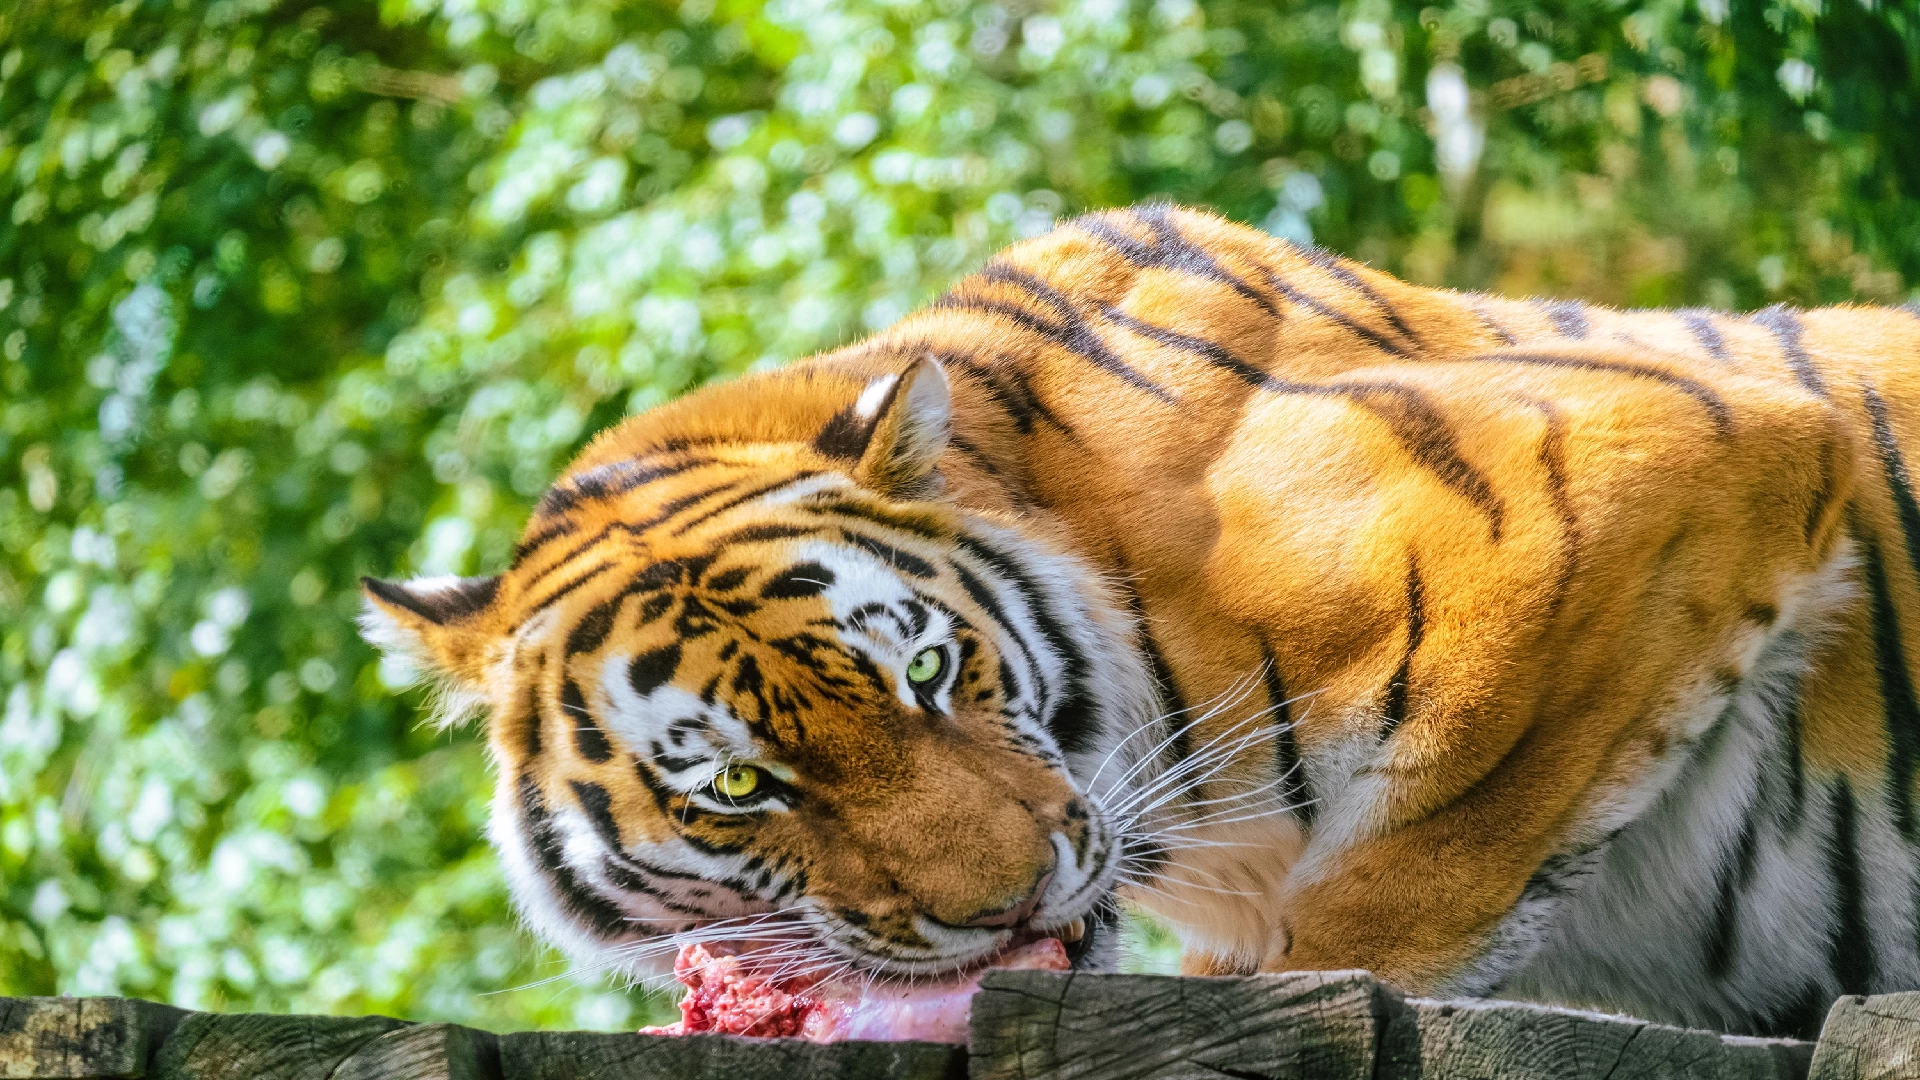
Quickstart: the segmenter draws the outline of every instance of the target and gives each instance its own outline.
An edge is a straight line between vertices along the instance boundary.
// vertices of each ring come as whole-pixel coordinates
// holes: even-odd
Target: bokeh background
[[[660,1002],[565,970],[515,928],[481,828],[489,776],[476,734],[422,730],[405,678],[355,637],[356,576],[501,567],[531,499],[593,430],[705,382],[786,360],[884,326],[1002,246],[1080,210],[1167,195],[1432,283],[1641,305],[1906,301],[1920,278],[1920,16],[1897,0],[1063,0],[383,0],[13,0],[0,15],[0,994],[131,994],[203,1009],[389,1013],[494,1026],[631,1027]],[[1150,936],[1137,963],[1165,962]]]

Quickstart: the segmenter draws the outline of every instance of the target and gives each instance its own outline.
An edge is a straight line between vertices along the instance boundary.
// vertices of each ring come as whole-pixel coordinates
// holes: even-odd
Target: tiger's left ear
[[[935,466],[947,447],[951,431],[951,399],[947,378],[938,363],[923,356],[900,373],[873,378],[855,401],[835,415],[815,439],[814,448],[827,456],[853,460],[853,479],[890,497],[906,500],[927,499],[938,496],[942,486]]]
[[[499,577],[462,577],[444,576],[399,582],[363,577],[361,581],[365,603],[358,623],[363,637],[383,651],[401,657],[437,689],[431,721],[442,727],[456,724],[480,712],[486,704],[485,681],[488,668],[504,644],[494,617],[494,602],[498,593]]]

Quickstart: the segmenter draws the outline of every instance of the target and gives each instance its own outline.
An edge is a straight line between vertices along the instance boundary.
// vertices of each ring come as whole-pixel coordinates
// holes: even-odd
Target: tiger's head
[[[510,568],[496,577],[365,581],[367,637],[408,657],[439,684],[443,717],[487,713],[498,779],[491,829],[520,911],[537,931],[584,964],[649,975],[673,942],[706,929],[780,941],[782,950],[880,974],[923,975],[963,969],[1037,933],[1072,939],[1077,963],[1095,963],[1108,942],[1123,838],[1087,784],[1094,771],[1153,717],[1154,693],[1125,621],[1092,572],[1008,516],[962,509],[942,493],[953,406],[945,374],[931,359],[816,361],[710,388],[601,434],[538,502]]]

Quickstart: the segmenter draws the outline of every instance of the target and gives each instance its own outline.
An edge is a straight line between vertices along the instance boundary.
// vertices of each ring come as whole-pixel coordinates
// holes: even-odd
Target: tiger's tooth
[[[1062,943],[1071,943],[1079,941],[1086,933],[1086,922],[1083,916],[1073,920],[1062,928],[1058,935]]]

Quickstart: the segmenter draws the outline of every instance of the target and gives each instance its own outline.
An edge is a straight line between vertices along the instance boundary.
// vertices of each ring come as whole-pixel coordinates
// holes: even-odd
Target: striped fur
[[[1897,309],[1631,312],[1429,290],[1196,212],[1151,206],[1086,217],[1010,250],[889,331],[838,352],[699,392],[602,433],[539,503],[513,566],[496,580],[369,586],[369,630],[427,660],[455,702],[485,701],[501,780],[493,833],[529,921],[585,962],[637,969],[651,942],[731,926],[802,925],[797,952],[887,973],[946,971],[1000,948],[1020,918],[1042,929],[1106,912],[1115,889],[1172,920],[1196,972],[1368,967],[1412,991],[1517,995],[1750,1032],[1808,1031],[1835,995],[1920,987],[1920,862],[1912,786],[1920,749],[1912,648],[1920,635],[1920,516],[1904,451],[1920,433],[1920,313]],[[758,762],[780,781],[752,808],[721,806],[701,791],[717,767]],[[914,649],[951,648],[956,681],[922,694],[901,673]]]

